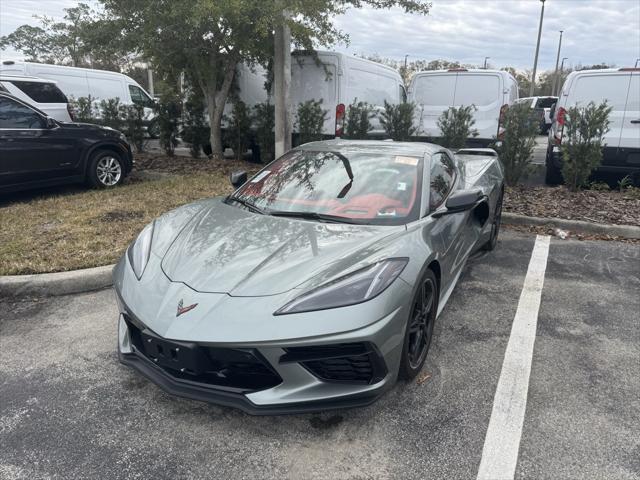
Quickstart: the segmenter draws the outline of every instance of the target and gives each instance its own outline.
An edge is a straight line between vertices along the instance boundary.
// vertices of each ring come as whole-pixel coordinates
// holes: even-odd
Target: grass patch
[[[129,183],[112,190],[91,190],[76,188],[63,189],[24,196],[0,206],[0,275],[31,274],[72,270],[111,264],[117,260],[144,225],[163,213],[198,199],[230,193],[232,189],[228,181],[227,172],[223,170],[217,172],[203,171],[191,174],[156,175],[147,180],[136,180],[135,176]]]

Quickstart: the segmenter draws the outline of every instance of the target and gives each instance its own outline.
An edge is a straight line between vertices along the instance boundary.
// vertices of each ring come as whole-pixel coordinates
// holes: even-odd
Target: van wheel
[[[90,185],[95,188],[112,188],[122,183],[124,176],[124,170],[121,158],[117,153],[109,150],[100,150],[92,154],[89,163],[89,167],[87,175],[87,179]]]
[[[548,185],[558,185],[563,183],[563,179],[562,174],[560,169],[554,166],[551,157],[551,149],[547,149],[546,160],[545,183]]]

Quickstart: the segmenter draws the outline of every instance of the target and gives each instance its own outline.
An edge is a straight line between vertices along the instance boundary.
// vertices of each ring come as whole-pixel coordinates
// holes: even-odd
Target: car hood
[[[70,122],[56,121],[60,127],[64,129],[75,130],[81,129],[82,130],[100,132],[107,136],[120,137],[121,132],[112,128],[100,125],[88,123],[74,122]]]
[[[385,243],[382,239],[389,239],[406,231],[405,227],[367,226],[317,222],[258,214],[216,200],[199,210],[177,235],[163,256],[161,265],[164,272],[172,281],[184,283],[198,292],[225,293],[234,296],[262,296],[279,294],[292,289],[312,279],[311,284],[318,284],[365,263],[377,254]]]

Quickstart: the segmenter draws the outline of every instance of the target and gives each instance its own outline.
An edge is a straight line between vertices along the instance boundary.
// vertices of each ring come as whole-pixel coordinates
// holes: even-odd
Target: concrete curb
[[[594,223],[583,221],[554,218],[531,217],[512,213],[503,212],[502,217],[502,222],[506,224],[517,225],[528,225],[547,226],[554,227],[573,232],[607,235],[614,237],[620,237],[632,239],[640,239],[640,227],[628,225],[619,225]]]
[[[86,292],[102,289],[112,285],[112,272],[114,265],[105,266],[66,272],[27,275],[7,276],[0,276],[0,297],[33,296],[56,296]]]

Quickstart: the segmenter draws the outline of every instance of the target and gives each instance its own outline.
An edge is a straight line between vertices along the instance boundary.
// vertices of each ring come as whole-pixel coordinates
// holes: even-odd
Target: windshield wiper
[[[231,195],[227,197],[226,202],[231,201],[233,201],[240,204],[249,209],[257,213],[265,215],[267,213],[259,207],[250,202],[247,201],[239,197],[233,196],[232,197]]]
[[[314,212],[294,211],[270,211],[269,214],[275,216],[299,218],[334,223],[363,224],[367,223],[364,220],[356,219],[333,215]]]

